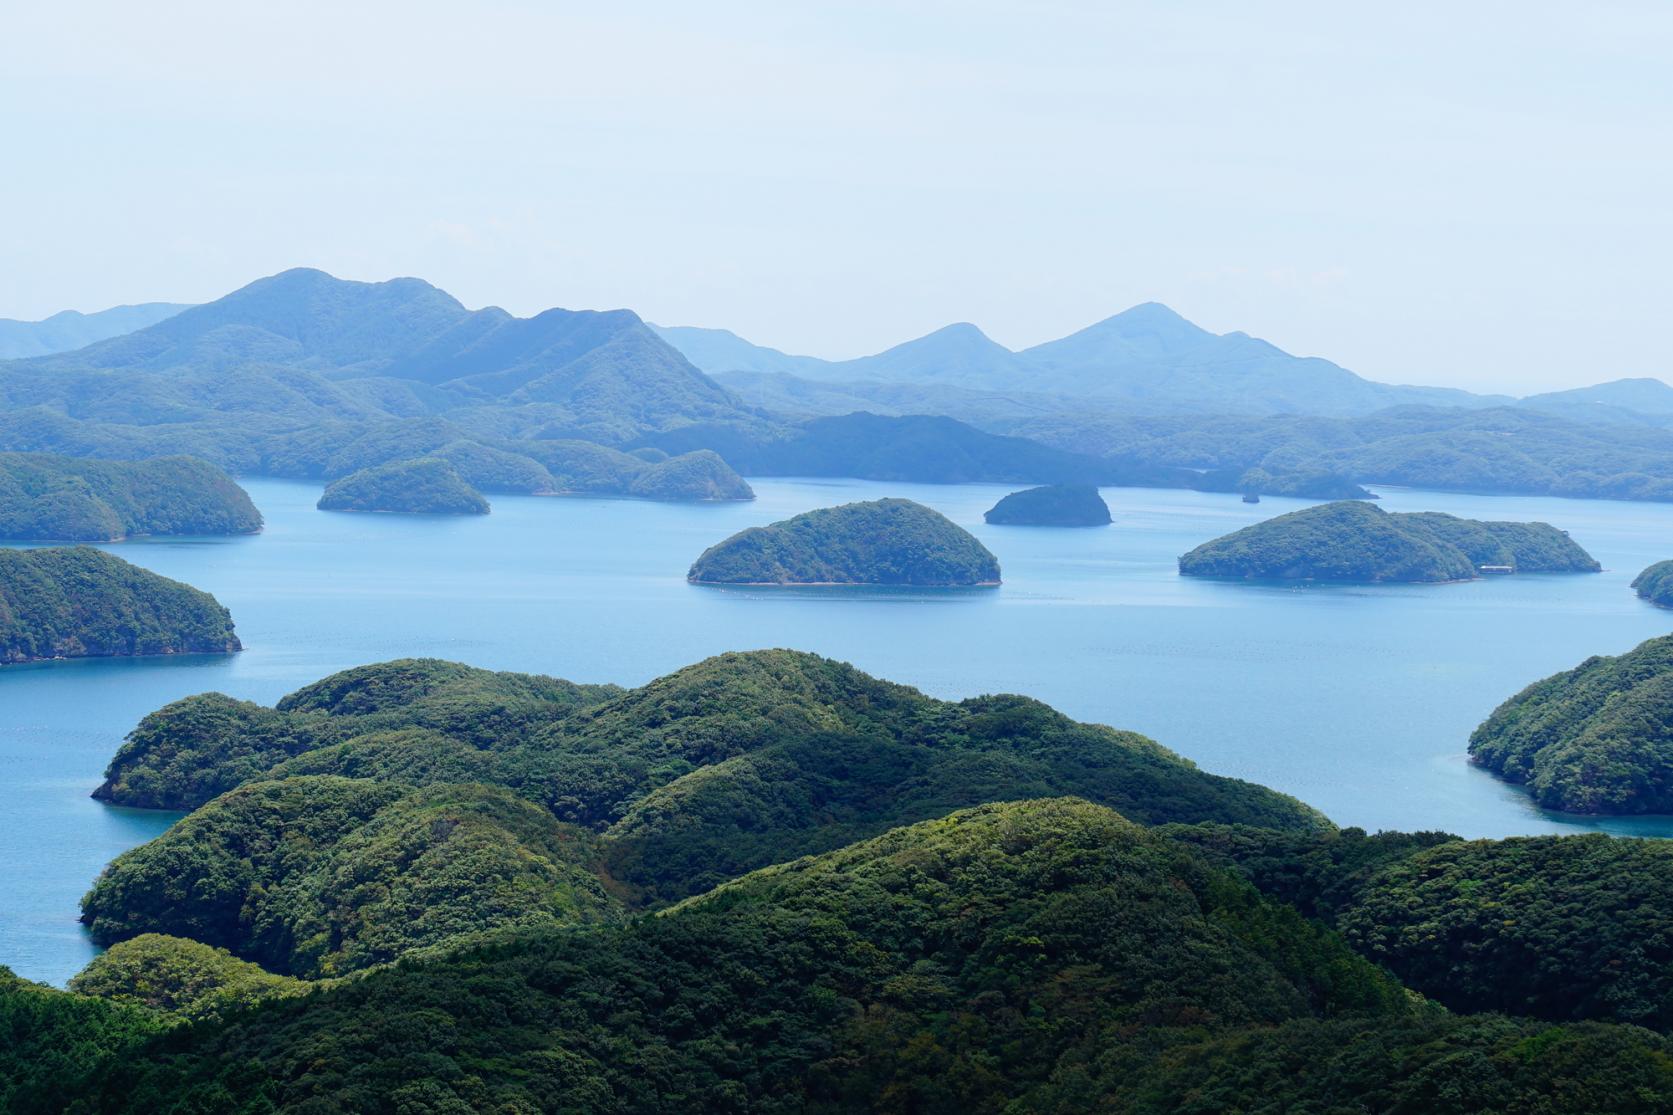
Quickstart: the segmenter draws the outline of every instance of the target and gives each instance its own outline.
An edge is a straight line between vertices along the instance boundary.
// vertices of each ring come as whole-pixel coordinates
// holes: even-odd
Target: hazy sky
[[[789,351],[856,356],[961,319],[1016,348],[1066,333],[1142,300],[1161,300],[1215,331],[1242,329],[1379,379],[1519,390],[1673,372],[1673,4],[1156,2],[680,3],[287,2],[0,3],[0,316],[23,317],[144,300],[208,300],[265,273],[306,264],[358,279],[418,274],[477,307],[630,307],[658,323],[720,325]]]

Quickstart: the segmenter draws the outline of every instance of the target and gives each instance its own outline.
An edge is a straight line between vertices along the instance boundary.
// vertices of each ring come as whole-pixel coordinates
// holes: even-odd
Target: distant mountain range
[[[12,359],[46,355],[78,349],[90,344],[151,326],[188,308],[186,304],[158,303],[119,306],[89,314],[66,310],[39,321],[0,319],[0,359]]]
[[[1234,491],[1254,469],[1290,492],[1340,490],[1355,483],[1673,501],[1673,386],[1637,379],[1513,400],[1444,389],[1375,384],[1324,360],[1295,357],[1244,334],[1210,334],[1156,303],[1140,306],[1060,340],[1013,353],[962,323],[861,360],[830,362],[760,348],[722,330],[654,329],[630,311],[549,311],[523,319],[496,308],[473,310],[415,277],[364,284],[301,268],[259,280],[214,302],[181,310],[140,329],[66,352],[0,362],[0,449],[119,459],[190,453],[238,473],[327,479],[393,461],[440,455],[494,490],[576,492],[702,499],[748,490],[731,470],[913,480],[986,479],[1038,483],[1065,477]],[[659,453],[713,452],[663,462]]]
[[[680,327],[653,327],[702,370],[741,386],[763,388],[761,373],[841,386],[851,397],[868,398],[878,384],[947,388],[968,392],[1020,394],[1037,400],[1092,400],[1107,407],[1136,413],[1309,414],[1349,417],[1399,405],[1494,406],[1514,401],[1505,396],[1485,396],[1450,388],[1388,385],[1369,381],[1321,357],[1297,357],[1246,333],[1214,334],[1195,325],[1162,304],[1151,302],[1136,306],[1063,338],[1013,353],[968,323],[954,324],[871,356],[845,361],[827,361],[757,346],[728,331]],[[780,381],[774,393],[798,389]]]
[[[72,351],[0,365],[0,398],[15,406],[48,405],[78,417],[142,424],[203,419],[203,411],[253,410],[297,418],[368,418],[430,414],[470,406],[528,407],[523,424],[558,434],[618,442],[668,424],[739,416],[739,403],[627,310],[601,312],[554,309],[524,320],[495,307],[470,312],[445,292],[413,277],[374,283],[343,281],[318,270],[296,269],[256,281],[216,301],[179,311],[147,327]]]

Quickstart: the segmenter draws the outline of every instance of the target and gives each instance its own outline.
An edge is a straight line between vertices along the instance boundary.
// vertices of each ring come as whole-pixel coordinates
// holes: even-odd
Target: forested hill
[[[0,454],[0,538],[9,540],[112,541],[135,535],[207,535],[249,533],[260,529],[263,519],[245,492],[220,469],[204,461],[185,457],[161,458],[143,461],[97,461],[37,454]]]
[[[1469,749],[1474,761],[1511,782],[1524,785],[1542,807],[1589,814],[1673,813],[1673,637],[1652,638],[1624,655],[1591,657],[1572,669],[1538,681],[1499,706],[1471,737]]]
[[[25,550],[0,549],[0,664],[42,659],[230,652],[240,649],[229,612],[209,594],[135,566],[109,554],[87,547]]]
[[[423,457],[362,469],[328,485],[317,504],[321,510],[443,514],[487,514],[491,510],[488,501],[465,481],[449,460],[438,457]]]
[[[1363,501],[1339,501],[1277,516],[1200,545],[1178,560],[1182,575],[1265,580],[1307,580],[1353,582],[1441,582],[1466,580],[1490,573],[1597,572],[1601,566],[1565,533],[1548,524],[1466,520],[1440,513],[1389,513]]]
[[[197,807],[161,837],[116,859],[86,897],[87,921],[108,950],[61,992],[0,978],[0,1108],[28,1111],[213,1111],[714,1110],[1143,1112],[1292,1110],[1554,1115],[1662,1112],[1673,1102],[1673,969],[1662,937],[1673,912],[1673,857],[1664,843],[1595,836],[1464,842],[1450,835],[1344,832],[1282,794],[1204,773],[1142,737],[1073,722],[1024,697],[938,701],[816,656],[779,651],[717,656],[631,691],[416,659],[355,668],[303,688],[270,708],[206,694],[149,715],[115,759],[103,796],[121,803]]]
[[[646,903],[681,898],[748,870],[982,801],[1071,793],[1109,805],[1138,820],[1225,820],[1287,828],[1329,826],[1318,813],[1279,793],[1203,772],[1143,736],[1074,722],[1035,701],[1013,696],[942,702],[814,655],[775,651],[721,655],[627,692],[430,661],[400,661],[357,669],[310,686],[268,708],[212,694],[179,701],[146,717],[114,758],[98,796],[116,805],[198,808],[245,784],[334,775],[412,785],[464,782],[499,785],[596,834],[614,893]],[[109,886],[124,893],[128,931],[182,931],[159,891],[147,894],[121,881],[158,853],[137,849],[112,865]],[[161,845],[198,850],[163,860],[178,879],[194,857],[213,872],[214,850],[203,838],[231,839],[222,828],[174,831]],[[102,894],[97,915],[116,924]]]
[[[619,1113],[648,1110],[1049,1112],[1406,1111],[1437,1115],[1649,1115],[1673,1104],[1673,1042],[1615,1017],[1663,1022],[1650,1008],[1669,986],[1633,949],[1670,911],[1667,863],[1645,842],[1586,837],[1464,844],[1451,838],[1288,833],[1224,826],[1145,828],[1087,801],[1055,798],[964,810],[737,879],[664,914],[591,929],[525,929],[299,993],[294,983],[258,974],[192,942],[152,936],[112,950],[77,981],[103,1000],[0,981],[0,1021],[15,1037],[0,1049],[0,1094],[15,1110],[400,1112],[507,1109]],[[1468,1010],[1511,1001],[1534,1017],[1447,1012],[1405,990],[1378,961],[1384,960]],[[1596,928],[1555,918],[1533,877],[1598,903]],[[1580,1010],[1552,995],[1567,979],[1598,994]],[[163,1003],[209,1021],[179,1029],[144,1003]],[[1396,930],[1380,940],[1362,931],[1386,913]],[[1465,948],[1480,933],[1493,932],[1497,949]],[[220,1006],[267,995],[252,1011]]]
[[[906,499],[884,499],[813,510],[764,527],[748,528],[706,549],[692,565],[687,578],[694,583],[761,585],[851,585],[935,587],[967,587],[999,584],[1001,571],[997,559],[974,536],[932,509]]]

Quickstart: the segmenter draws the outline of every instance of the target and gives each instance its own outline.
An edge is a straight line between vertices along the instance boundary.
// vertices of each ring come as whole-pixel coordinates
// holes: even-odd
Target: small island
[[[1096,487],[1089,484],[1054,484],[1014,492],[1004,497],[983,516],[988,524],[1002,525],[1080,527],[1108,525],[1111,521],[1109,510]]]
[[[362,469],[328,485],[317,505],[320,510],[455,515],[477,515],[490,513],[490,506],[487,500],[464,480],[450,461],[437,457],[423,457]]]
[[[1594,656],[1572,669],[1537,682],[1499,706],[1471,736],[1468,752],[1474,762],[1509,782],[1525,786],[1540,807],[1582,814],[1673,813],[1673,635],[1648,640],[1628,653],[1612,657]]]
[[[1440,513],[1390,513],[1364,501],[1338,501],[1283,515],[1255,524],[1199,546],[1179,559],[1179,572],[1188,576],[1264,580],[1366,583],[1441,583],[1468,580],[1487,575],[1538,572],[1599,572],[1601,565],[1562,531],[1547,524],[1466,520]]]
[[[196,458],[177,456],[138,461],[91,460],[45,454],[0,453],[0,538],[20,541],[107,542],[145,535],[228,535],[260,531],[263,519],[246,492],[218,467]]]
[[[699,584],[752,585],[845,585],[943,587],[993,586],[1001,582],[998,560],[975,537],[934,510],[909,500],[893,498],[814,510],[768,526],[747,529],[707,549],[691,567],[687,580]]]
[[[1673,608],[1673,559],[1652,564],[1640,573],[1630,585],[1639,597],[1659,606]]]
[[[241,650],[229,612],[209,594],[138,567],[89,546],[30,550],[0,549],[0,663],[16,663],[59,658],[225,653]]]

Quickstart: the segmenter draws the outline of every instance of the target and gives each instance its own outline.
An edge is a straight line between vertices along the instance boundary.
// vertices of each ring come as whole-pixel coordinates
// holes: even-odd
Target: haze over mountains
[[[1388,385],[1369,381],[1323,358],[1295,356],[1243,332],[1216,334],[1198,327],[1164,305],[1152,302],[1138,305],[1063,338],[1014,352],[990,339],[971,323],[957,323],[874,355],[846,361],[827,361],[756,346],[727,331],[658,326],[658,332],[703,370],[732,385],[761,389],[760,377],[735,377],[727,373],[761,373],[842,385],[863,398],[877,384],[917,384],[973,391],[1094,400],[1103,405],[1141,413],[1315,414],[1346,417],[1398,405],[1491,406],[1513,401],[1507,396],[1482,396],[1451,388]]]
[[[1139,484],[1346,498],[1380,482],[1465,491],[1673,500],[1673,389],[1657,381],[1624,381],[1517,401],[1447,389],[1374,384],[1324,359],[1296,357],[1241,332],[1217,336],[1150,302],[1061,339],[1013,353],[963,323],[861,360],[830,362],[763,349],[722,330],[655,329],[629,310],[547,312],[521,319],[495,307],[472,311],[422,279],[352,282],[296,268],[132,332],[64,353],[0,362],[0,450],[125,459],[189,453],[241,474],[329,480],[388,463],[441,455],[483,490],[629,495],[652,498],[738,498],[749,490],[736,473],[934,480]],[[664,463],[618,450],[706,454]]]
[[[491,404],[520,409],[523,426],[608,442],[671,424],[736,416],[737,401],[648,329],[632,311],[550,311],[522,320],[496,307],[473,311],[423,280],[405,278],[379,283],[346,282],[312,269],[295,269],[257,281],[214,302],[186,309],[147,327],[69,352],[0,364],[0,399],[11,408],[45,406],[73,418],[142,425],[191,422],[243,412],[266,428],[309,416],[341,420],[427,415]]]
[[[74,350],[96,342],[150,326],[187,308],[185,304],[157,302],[116,307],[90,314],[67,309],[40,321],[0,320],[0,359],[16,359]]]

